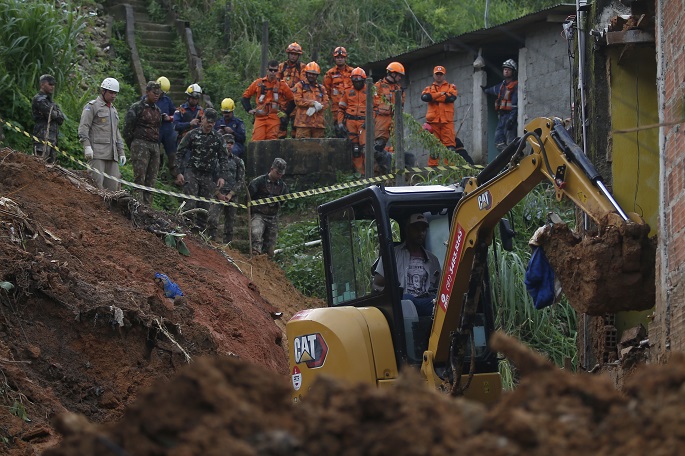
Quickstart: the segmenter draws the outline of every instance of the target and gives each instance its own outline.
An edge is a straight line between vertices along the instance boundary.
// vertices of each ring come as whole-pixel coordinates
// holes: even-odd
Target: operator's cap
[[[41,84],[44,82],[46,82],[52,85],[54,85],[56,82],[55,78],[52,75],[48,74],[43,74],[39,79],[39,84]]]
[[[444,67],[439,65],[439,66],[434,67],[433,74],[442,73],[442,74],[446,74],[446,71]]]
[[[204,115],[207,120],[211,122],[215,122],[218,118],[218,114],[216,110],[212,108],[208,108],[204,110]]]
[[[287,164],[285,160],[281,158],[275,158],[274,162],[273,162],[271,167],[276,169],[277,171],[281,173],[285,173],[286,167]]]
[[[155,91],[156,89],[157,93],[161,93],[161,85],[159,82],[155,81],[149,81],[146,86],[146,92]]]
[[[235,139],[233,135],[234,134],[226,133],[228,134],[224,134],[223,137],[226,143],[230,143],[233,144],[235,143]]]
[[[417,213],[411,215],[408,222],[410,225],[416,223],[422,223],[426,225],[427,226],[429,225],[427,220],[425,216],[421,213]]]

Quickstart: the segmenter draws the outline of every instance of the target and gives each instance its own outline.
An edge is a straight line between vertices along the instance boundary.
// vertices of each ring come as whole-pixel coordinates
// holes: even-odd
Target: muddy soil
[[[656,238],[648,238],[649,226],[633,224],[608,225],[604,222],[603,227],[597,234],[580,237],[575,234],[564,224],[555,224],[540,237],[543,248],[569,302],[577,312],[597,316],[624,311],[652,309],[655,302],[655,280]]]
[[[322,305],[318,300],[303,297],[285,278],[281,270],[266,257],[246,258],[236,251],[213,248],[191,236],[185,238],[191,256],[183,256],[152,232],[182,226],[184,222],[144,208],[124,194],[103,196],[83,181],[57,168],[48,168],[36,158],[6,149],[0,151],[0,198],[0,281],[13,286],[9,291],[0,290],[0,454],[36,454],[61,440],[51,420],[64,411],[76,412],[93,424],[117,421],[142,390],[164,384],[181,368],[205,355],[229,357],[260,366],[277,376],[287,373],[283,322],[300,309]],[[184,298],[169,299],[154,279],[156,271],[167,275],[185,294]],[[283,312],[283,319],[274,321],[275,312]]]
[[[61,445],[46,452],[45,456],[112,454],[161,455],[385,455],[389,454],[418,455],[460,454],[503,455],[653,454],[658,455],[681,455],[685,437],[685,397],[681,392],[685,379],[685,356],[675,354],[668,365],[638,369],[627,381],[623,392],[616,391],[607,377],[573,374],[558,369],[514,340],[502,335],[493,337],[493,346],[515,362],[524,377],[515,391],[506,393],[501,401],[490,409],[476,403],[430,391],[413,375],[405,376],[394,389],[378,389],[364,385],[351,385],[324,378],[315,383],[306,400],[296,406],[290,404],[288,386],[284,378],[257,365],[230,358],[203,358],[184,368],[170,381],[141,395],[117,424],[93,425],[73,414],[61,416],[58,427],[66,436]]]

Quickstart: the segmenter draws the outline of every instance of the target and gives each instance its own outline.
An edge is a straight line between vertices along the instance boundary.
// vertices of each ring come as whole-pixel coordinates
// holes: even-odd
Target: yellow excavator
[[[293,316],[286,326],[294,402],[300,401],[318,376],[323,375],[385,387],[394,384],[402,368],[417,367],[428,385],[487,403],[495,402],[502,392],[497,357],[488,347],[488,341],[495,328],[487,271],[487,248],[492,243],[494,230],[508,211],[539,183],[546,180],[552,183],[560,200],[565,195],[598,224],[645,224],[639,215],[623,211],[607,190],[599,173],[559,122],[548,118],[538,118],[527,125],[523,136],[517,139],[476,176],[464,179],[460,185],[445,186],[435,185],[399,187],[372,186],[320,206],[319,212],[327,289],[327,307],[302,311]],[[432,316],[419,316],[413,303],[403,297],[396,274],[386,273],[384,288],[374,287],[373,277],[377,262],[382,259],[386,271],[396,271],[394,246],[405,239],[404,227],[411,215],[421,212],[429,225],[424,246],[441,260],[441,274]]]

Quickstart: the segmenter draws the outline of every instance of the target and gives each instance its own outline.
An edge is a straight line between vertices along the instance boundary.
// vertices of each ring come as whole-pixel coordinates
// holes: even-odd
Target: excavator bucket
[[[575,234],[564,224],[551,225],[540,238],[540,242],[569,302],[576,311],[586,314],[596,316],[623,311],[638,311],[653,308],[655,301],[655,274],[656,238],[648,238],[649,225],[614,220],[603,225],[596,234],[581,237]]]

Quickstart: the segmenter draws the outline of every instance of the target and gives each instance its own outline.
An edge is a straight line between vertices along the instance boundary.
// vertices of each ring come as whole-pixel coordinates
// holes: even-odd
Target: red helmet
[[[313,61],[308,63],[305,67],[304,71],[307,73],[313,73],[319,75],[320,73],[320,66],[315,62]]]
[[[302,54],[302,47],[296,42],[292,42],[287,48],[285,53],[289,53]]]
[[[333,55],[334,57],[341,56],[347,57],[347,52],[345,48],[341,46],[337,47],[336,47],[333,53]]]
[[[365,80],[367,76],[365,72],[362,68],[358,67],[357,67],[352,70],[351,74],[351,78],[352,80],[359,79],[363,79]]]
[[[398,73],[402,75],[405,75],[405,71],[404,67],[401,63],[397,62],[392,62],[386,67],[387,72],[394,72]]]

